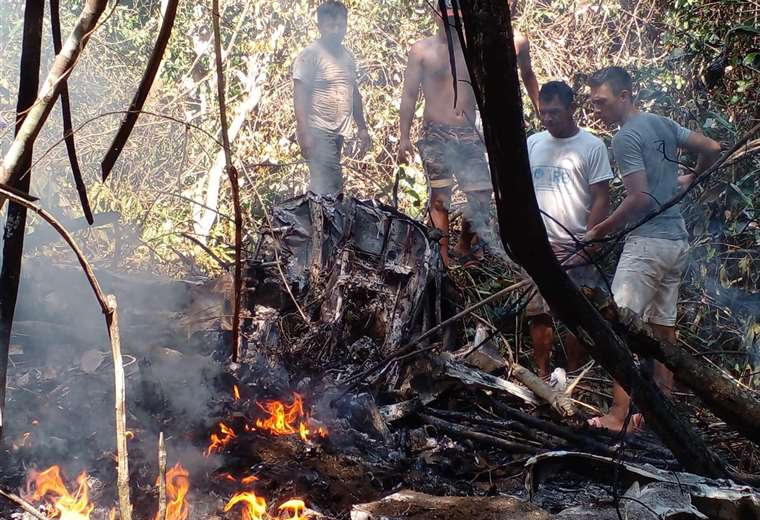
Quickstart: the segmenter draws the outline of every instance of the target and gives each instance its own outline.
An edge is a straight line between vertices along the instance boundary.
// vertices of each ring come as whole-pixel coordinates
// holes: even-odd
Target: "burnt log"
[[[26,207],[14,203],[9,205],[4,238],[2,268],[0,272],[0,438],[4,427],[4,409],[6,389],[7,368],[12,325],[16,307],[21,270],[26,220]],[[17,106],[16,136],[20,132],[27,113],[34,105],[39,84],[39,77],[41,54],[41,44],[44,10],[44,0],[27,0],[24,15],[24,27],[20,68],[19,92]],[[30,170],[32,159],[32,144],[19,159],[19,168],[23,171]],[[22,193],[28,193],[30,184],[29,173],[19,183],[17,187]]]
[[[673,403],[666,398],[650,377],[645,377],[636,367],[632,353],[593,306],[579,291],[561,267],[550,247],[535,197],[526,144],[513,35],[509,11],[506,2],[495,0],[475,0],[461,3],[465,32],[457,20],[460,39],[464,40],[465,56],[483,121],[485,142],[488,151],[501,237],[505,247],[528,272],[549,304],[568,328],[588,345],[591,354],[628,392],[647,420],[648,424],[688,471],[712,477],[726,476],[724,465],[708,448],[704,441],[678,413]]]
[[[667,366],[673,373],[676,380],[691,389],[713,413],[738,431],[756,445],[760,447],[760,402],[748,391],[742,389],[736,382],[708,364],[701,361],[689,353],[676,346],[660,341],[640,318],[627,309],[619,309],[619,320],[613,327],[625,336],[631,349],[638,354],[654,358]]]

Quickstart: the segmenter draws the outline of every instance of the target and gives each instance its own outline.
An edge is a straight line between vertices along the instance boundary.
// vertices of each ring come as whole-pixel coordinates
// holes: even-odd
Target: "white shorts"
[[[678,293],[682,275],[687,263],[689,245],[687,241],[633,236],[627,238],[619,261],[611,288],[617,306],[627,308],[639,315],[645,322],[666,326],[674,326],[676,322]]]

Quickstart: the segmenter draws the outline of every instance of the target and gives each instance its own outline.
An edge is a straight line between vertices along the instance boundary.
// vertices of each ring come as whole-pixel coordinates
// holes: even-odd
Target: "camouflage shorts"
[[[455,178],[461,189],[466,192],[481,191],[492,191],[492,185],[484,146],[480,137],[473,127],[450,126],[434,123],[425,123],[422,129],[421,139],[416,143],[423,163],[425,173],[433,189],[450,188],[454,183]]]

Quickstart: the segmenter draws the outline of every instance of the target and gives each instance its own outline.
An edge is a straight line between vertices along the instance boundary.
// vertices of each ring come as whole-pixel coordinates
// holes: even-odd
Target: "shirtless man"
[[[422,131],[417,145],[431,189],[430,216],[433,225],[443,233],[441,244],[441,258],[447,267],[450,262],[448,247],[449,219],[448,210],[455,176],[460,187],[466,194],[468,203],[464,212],[464,223],[459,242],[454,249],[466,265],[482,255],[476,231],[487,227],[492,186],[484,146],[474,126],[476,101],[469,80],[469,76],[458,38],[453,34],[453,41],[458,88],[456,106],[454,106],[454,92],[447,40],[444,23],[449,23],[453,29],[453,10],[448,9],[445,18],[435,11],[438,27],[437,35],[414,43],[409,52],[400,107],[400,140],[397,161],[405,165],[414,151],[410,137],[410,130],[421,86],[425,102]]]
[[[445,17],[435,10],[438,29],[437,35],[416,42],[409,52],[400,109],[400,137],[398,160],[400,164],[407,164],[410,156],[414,151],[410,136],[410,130],[421,86],[425,103],[422,132],[417,145],[431,189],[430,216],[433,225],[442,232],[441,255],[446,267],[450,262],[448,248],[449,218],[448,213],[454,176],[467,197],[462,234],[454,250],[465,266],[482,257],[482,247],[478,233],[488,229],[489,206],[492,188],[483,142],[475,129],[476,119],[476,102],[469,81],[469,74],[456,33],[452,33],[458,82],[457,103],[455,107],[449,52],[444,24],[448,23],[454,32],[453,9],[448,9]],[[537,113],[538,107],[538,84],[531,65],[528,39],[523,34],[515,32],[515,50],[522,80]]]
[[[536,114],[539,112],[539,87],[538,82],[532,67],[530,51],[530,44],[528,38],[520,32],[515,30],[514,33],[514,43],[517,61],[520,77],[527,92]]]

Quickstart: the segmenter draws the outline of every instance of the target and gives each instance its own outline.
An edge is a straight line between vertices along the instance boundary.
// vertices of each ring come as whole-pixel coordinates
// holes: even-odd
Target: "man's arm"
[[[520,33],[516,33],[514,37],[516,55],[521,79],[527,91],[529,97],[534,108],[535,113],[538,114],[539,98],[539,85],[532,66],[530,51],[530,43],[526,36]]]
[[[398,162],[405,165],[408,161],[408,156],[413,153],[410,137],[410,131],[421,84],[422,78],[422,51],[419,43],[415,43],[409,52],[407,64],[404,76],[404,81],[400,106],[400,135],[398,157]]]
[[[590,185],[590,190],[592,198],[591,210],[590,211],[587,223],[587,230],[591,230],[595,226],[603,221],[609,214],[609,204],[610,200],[609,191],[609,181],[606,180]]]
[[[626,195],[622,203],[612,213],[609,217],[592,227],[586,235],[585,240],[592,240],[610,234],[623,228],[628,224],[634,222],[638,217],[642,216],[649,210],[653,208],[654,201],[648,193],[648,184],[645,170],[641,170],[629,174],[623,177]]]
[[[679,176],[678,181],[680,189],[685,189],[695,180],[695,176],[698,176],[715,163],[719,157],[721,152],[720,144],[712,139],[702,134],[695,132],[690,132],[686,140],[681,147],[690,153],[697,155],[697,162],[693,173]]]
[[[309,131],[308,123],[309,115],[311,108],[311,90],[310,86],[301,80],[294,79],[294,105],[296,122],[297,138],[304,158],[309,159],[314,144],[313,137]]]
[[[354,85],[353,100],[353,115],[358,131],[358,136],[360,141],[359,156],[361,159],[371,147],[371,139],[369,135],[363,109],[363,101],[357,85]]]

